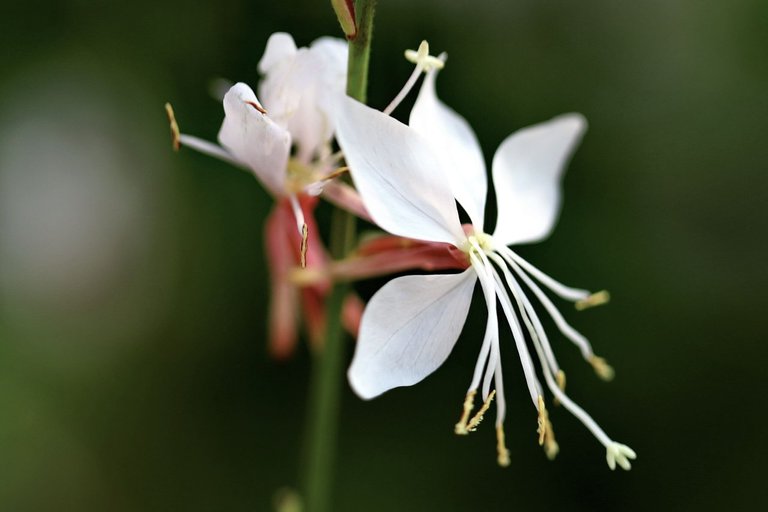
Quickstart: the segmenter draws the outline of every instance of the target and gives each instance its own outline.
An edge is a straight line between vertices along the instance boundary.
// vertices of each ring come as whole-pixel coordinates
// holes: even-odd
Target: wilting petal
[[[224,100],[225,118],[219,133],[219,141],[235,158],[247,164],[270,192],[276,196],[284,195],[286,171],[291,142],[290,134],[257,109],[254,105],[260,105],[250,86],[239,82],[226,93]]]
[[[466,120],[439,100],[435,90],[436,71],[431,71],[426,75],[418,97],[411,112],[409,125],[427,139],[440,159],[442,171],[440,175],[449,179],[455,198],[467,212],[475,228],[482,232],[487,191],[487,183],[486,170],[483,155],[476,137]]]
[[[337,107],[337,138],[343,151],[355,184],[373,220],[381,227],[390,233],[422,240],[446,242],[456,244],[465,237],[459,221],[452,192],[448,183],[440,179],[440,164],[427,142],[417,132],[396,120],[347,97],[339,97]]]
[[[549,235],[556,221],[561,202],[560,184],[562,175],[568,160],[586,129],[586,120],[579,114],[566,114],[540,124],[517,131],[502,142],[494,157],[492,169],[498,207],[498,219],[493,238],[505,245],[538,241]]]
[[[460,274],[399,277],[389,282],[373,296],[364,312],[355,353],[348,375],[351,385],[358,395],[365,399],[370,399],[392,388],[415,384],[433,372],[446,360],[459,336],[467,316],[477,275],[473,269],[469,269]]]

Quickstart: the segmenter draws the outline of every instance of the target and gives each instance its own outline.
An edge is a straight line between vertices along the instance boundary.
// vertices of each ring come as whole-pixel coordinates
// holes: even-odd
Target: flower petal
[[[364,312],[355,353],[348,375],[351,385],[357,394],[365,399],[370,399],[392,388],[415,384],[437,369],[448,357],[461,331],[467,316],[477,275],[473,269],[469,269],[460,274],[446,275],[406,276],[392,280],[374,295]]]
[[[482,231],[487,190],[486,170],[483,155],[475,134],[465,119],[438,99],[435,88],[436,71],[431,71],[426,75],[417,99],[411,112],[409,125],[432,144],[433,151],[440,157],[442,173],[449,179],[455,198],[467,212],[475,228]]]
[[[272,120],[290,132],[298,160],[308,163],[329,144],[333,134],[333,126],[330,120],[330,97],[344,92],[346,85],[347,44],[342,40],[328,37],[317,39],[310,48],[297,48],[288,34],[277,33],[271,37],[259,68],[265,76],[259,85],[259,95]]]
[[[336,112],[337,139],[343,151],[353,179],[367,209],[376,223],[390,233],[411,238],[456,244],[465,237],[459,221],[454,199],[448,183],[441,179],[439,161],[430,149],[430,145],[417,132],[396,120],[347,97],[339,97]]]
[[[586,129],[586,120],[578,113],[562,115],[549,121],[517,131],[502,142],[493,159],[492,172],[497,195],[498,215],[494,238],[505,245],[538,241],[548,236],[555,224],[561,203],[560,181],[567,162]]]
[[[258,110],[254,105],[259,105],[257,98],[250,87],[242,83],[237,83],[225,95],[224,102],[225,118],[218,136],[220,143],[237,159],[247,164],[270,192],[277,196],[283,195],[286,176],[286,169],[290,150],[291,138],[289,133],[275,124],[269,117]]]
[[[297,52],[297,47],[291,35],[283,32],[277,32],[272,34],[268,40],[264,54],[258,64],[258,69],[260,73],[265,74],[277,64],[286,60],[294,57]]]

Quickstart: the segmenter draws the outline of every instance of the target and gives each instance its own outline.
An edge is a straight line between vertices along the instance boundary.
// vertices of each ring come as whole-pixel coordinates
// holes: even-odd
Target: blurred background
[[[579,314],[562,304],[565,315],[618,370],[611,385],[598,380],[570,344],[554,335],[556,352],[568,372],[570,392],[614,438],[631,445],[640,454],[630,473],[608,471],[602,447],[564,409],[551,412],[562,453],[550,463],[536,444],[536,423],[512,349],[505,352],[511,468],[497,468],[492,424],[465,439],[452,434],[476,357],[485,308],[478,302],[449,362],[422,384],[364,403],[344,387],[334,511],[443,510],[757,510],[765,500],[766,413],[766,192],[768,188],[768,4],[761,0],[701,1],[425,0],[380,1],[371,62],[370,103],[381,109],[395,95],[412,69],[401,54],[425,39],[450,58],[438,84],[440,97],[470,120],[488,157],[511,131],[567,111],[583,112],[591,126],[566,175],[563,215],[551,239],[519,252],[546,272],[568,284],[612,291],[612,304]],[[258,83],[256,66],[270,33],[288,30],[302,46],[322,35],[340,33],[329,1],[117,2],[28,0],[0,6],[0,482],[0,511],[270,510],[276,489],[299,484],[310,355],[303,344],[293,359],[277,363],[267,356],[265,334],[267,275],[261,229],[271,199],[251,176],[191,151],[172,153],[163,103],[171,100],[183,131],[214,140],[224,113],[208,92],[214,78]],[[384,281],[360,283],[359,292],[368,297]]]

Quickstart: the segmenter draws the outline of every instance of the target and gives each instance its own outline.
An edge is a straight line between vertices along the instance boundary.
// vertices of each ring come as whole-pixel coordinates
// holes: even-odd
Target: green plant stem
[[[357,24],[357,33],[355,38],[349,41],[349,51],[347,81],[347,94],[352,97],[364,103],[366,102],[368,72],[371,40],[373,33],[373,20],[377,0],[356,0],[355,5]]]
[[[323,348],[314,357],[310,386],[309,409],[309,421],[307,425],[307,458],[304,470],[304,496],[305,512],[328,512],[330,509],[341,393],[344,380],[344,335],[341,318],[344,300],[350,289],[349,283],[335,283],[326,305],[327,324]],[[366,97],[368,68],[373,21],[376,0],[357,0],[355,4],[357,23],[357,36],[349,42],[347,94],[364,102]],[[355,216],[341,210],[335,210],[332,218],[330,247],[332,256],[337,259],[345,257],[354,246],[355,232]]]

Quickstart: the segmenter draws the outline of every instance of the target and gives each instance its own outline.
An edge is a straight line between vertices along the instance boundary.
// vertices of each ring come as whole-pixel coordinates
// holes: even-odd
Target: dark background
[[[381,109],[396,93],[412,69],[401,54],[424,38],[450,58],[438,84],[440,96],[471,122],[488,157],[511,131],[571,110],[584,113],[591,127],[566,176],[562,217],[551,239],[519,251],[543,270],[569,284],[612,291],[611,305],[579,314],[563,305],[564,314],[618,370],[613,384],[600,383],[567,342],[552,334],[561,363],[568,371],[569,391],[613,437],[632,446],[640,455],[630,473],[608,471],[602,447],[563,409],[551,412],[562,453],[549,463],[535,442],[535,421],[512,350],[506,350],[507,438],[513,465],[503,470],[496,466],[491,422],[467,439],[452,434],[475,360],[484,314],[479,301],[450,360],[424,383],[363,403],[345,387],[334,510],[757,510],[765,506],[766,338],[766,204],[768,148],[768,3],[762,0],[698,1],[423,0],[380,1],[372,56],[370,102]],[[269,510],[276,488],[298,484],[310,358],[303,344],[294,359],[278,364],[267,357],[265,340],[266,280],[261,226],[271,200],[253,177],[190,151],[172,154],[162,103],[172,100],[183,131],[214,139],[222,118],[221,106],[208,96],[210,80],[220,77],[257,84],[256,66],[271,32],[290,31],[301,46],[339,29],[328,2],[110,2],[29,0],[0,6],[0,478],[0,510],[226,511]],[[370,294],[380,281],[360,288]]]

